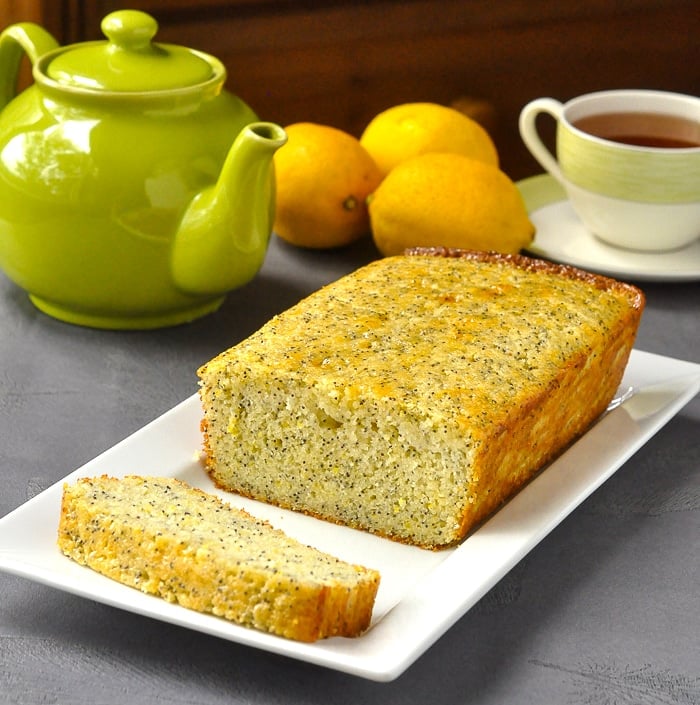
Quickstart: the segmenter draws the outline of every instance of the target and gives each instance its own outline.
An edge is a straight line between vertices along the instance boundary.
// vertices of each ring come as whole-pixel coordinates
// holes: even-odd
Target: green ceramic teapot
[[[197,51],[153,42],[158,23],[144,12],[125,10],[106,15],[101,25],[107,40],[60,47],[51,35],[35,23],[19,23],[0,33],[0,267],[45,313],[68,322],[101,328],[150,328],[187,322],[217,309],[227,292],[249,282],[263,263],[274,219],[274,152],[287,141],[285,131],[275,123],[259,122],[253,110],[223,88],[227,73],[218,59]],[[15,96],[19,64],[25,53],[33,66],[34,84]]]

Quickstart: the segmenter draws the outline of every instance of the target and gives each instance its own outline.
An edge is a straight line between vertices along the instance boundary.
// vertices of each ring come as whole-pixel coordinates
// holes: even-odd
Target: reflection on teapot
[[[103,328],[150,328],[187,322],[217,309],[228,291],[245,284],[257,273],[265,257],[274,218],[273,153],[287,141],[285,131],[275,123],[261,122],[244,102],[222,88],[227,75],[220,61],[198,51],[152,42],[158,27],[154,19],[143,12],[126,10],[109,14],[101,24],[107,40],[59,47],[53,37],[38,25],[20,22],[0,33],[0,268],[45,312],[67,322]],[[18,67],[24,53],[33,65],[34,84],[15,96]]]

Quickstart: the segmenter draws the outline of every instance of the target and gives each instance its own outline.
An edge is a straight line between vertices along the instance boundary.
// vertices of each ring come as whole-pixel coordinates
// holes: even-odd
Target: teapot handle
[[[32,65],[44,54],[59,46],[54,37],[39,25],[29,22],[24,22],[9,26],[0,35],[0,111],[14,97],[17,91],[17,82],[22,54],[26,53]]]

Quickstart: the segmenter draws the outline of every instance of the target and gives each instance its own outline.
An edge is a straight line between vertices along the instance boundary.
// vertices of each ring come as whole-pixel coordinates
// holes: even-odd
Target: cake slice
[[[380,259],[325,287],[269,321],[252,336],[214,358],[199,369],[207,468],[218,487],[422,547],[439,548],[457,543],[585,430],[606,408],[621,381],[644,307],[643,292],[630,285],[569,267],[520,256],[446,250],[415,250],[408,255]]]
[[[308,643],[328,636],[358,636],[369,626],[380,577],[376,571],[353,565],[294,540],[271,525],[178,480],[159,477],[128,476],[120,479],[105,476],[83,479],[64,487],[57,545],[70,558],[120,582],[194,610],[214,614],[236,623]]]

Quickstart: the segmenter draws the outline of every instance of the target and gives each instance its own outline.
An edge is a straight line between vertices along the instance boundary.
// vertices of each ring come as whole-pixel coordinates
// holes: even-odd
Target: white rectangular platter
[[[235,625],[217,617],[200,614],[121,585],[65,558],[55,545],[63,481],[52,486],[0,520],[0,569],[38,582],[126,610],[257,648],[377,681],[389,681],[400,675],[515,565],[698,393],[700,388],[700,365],[633,350],[621,390],[632,389],[634,394],[603,416],[589,431],[458,547],[439,552],[421,550],[215,490],[200,462],[200,407],[196,394],[63,479],[69,483],[82,476],[138,474],[177,477],[244,508],[303,541],[342,558],[379,569],[382,579],[369,631],[356,639],[334,638],[311,644],[299,643]]]

